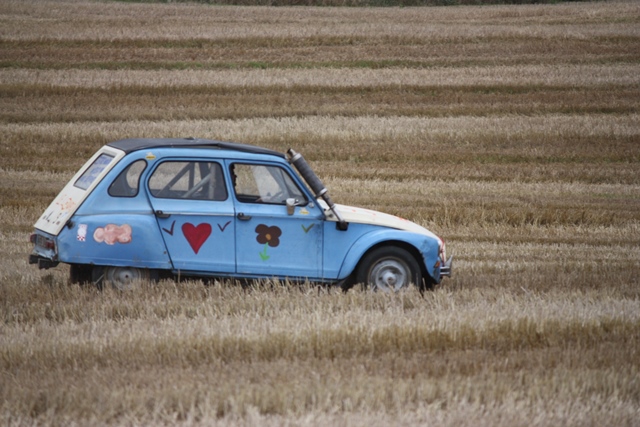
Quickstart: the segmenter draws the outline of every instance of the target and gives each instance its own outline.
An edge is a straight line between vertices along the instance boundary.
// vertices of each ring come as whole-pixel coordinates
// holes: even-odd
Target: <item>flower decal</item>
[[[108,224],[104,227],[100,227],[96,229],[93,235],[94,240],[98,243],[105,243],[108,245],[113,245],[116,243],[126,244],[132,242],[132,229],[130,225],[126,224],[119,226],[115,224]]]
[[[258,243],[267,245],[271,247],[277,247],[280,243],[279,239],[282,234],[282,232],[280,228],[276,226],[268,226],[264,224],[261,224],[256,227],[255,232],[259,235],[257,235],[256,239]]]

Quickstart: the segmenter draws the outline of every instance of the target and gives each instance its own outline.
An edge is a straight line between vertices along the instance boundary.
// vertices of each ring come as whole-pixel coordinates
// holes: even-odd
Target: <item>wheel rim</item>
[[[105,270],[105,281],[109,282],[116,289],[125,291],[133,289],[139,281],[149,278],[145,270],[131,267],[110,267]]]
[[[408,266],[404,263],[396,259],[385,259],[375,264],[370,271],[369,278],[369,282],[374,290],[379,290],[385,292],[396,292],[404,287],[408,286],[411,277]]]

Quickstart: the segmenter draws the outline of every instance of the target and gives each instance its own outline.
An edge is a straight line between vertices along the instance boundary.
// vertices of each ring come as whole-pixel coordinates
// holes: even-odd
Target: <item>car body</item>
[[[109,143],[96,152],[69,182],[37,221],[30,239],[35,245],[28,261],[42,268],[56,267],[60,262],[69,264],[72,281],[108,282],[120,288],[127,288],[138,279],[171,275],[241,279],[286,279],[339,284],[346,288],[356,283],[365,283],[380,290],[398,290],[413,282],[422,288],[436,284],[451,273],[452,258],[446,259],[444,242],[433,233],[414,223],[394,216],[359,208],[333,204],[325,188],[301,155],[292,150],[286,154],[246,144],[189,138],[185,139],[128,139]]]

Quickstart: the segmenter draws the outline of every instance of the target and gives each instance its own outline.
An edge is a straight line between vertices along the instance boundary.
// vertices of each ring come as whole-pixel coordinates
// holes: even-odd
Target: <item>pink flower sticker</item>
[[[108,224],[104,227],[100,227],[95,230],[93,236],[94,240],[98,243],[105,243],[109,245],[113,245],[116,243],[126,244],[132,242],[132,229],[130,225],[124,224],[120,226],[113,224]]]

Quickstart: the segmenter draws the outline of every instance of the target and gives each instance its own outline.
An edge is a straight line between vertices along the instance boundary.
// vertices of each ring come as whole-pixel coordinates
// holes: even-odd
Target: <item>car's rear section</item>
[[[45,211],[35,224],[35,231],[30,237],[30,241],[34,244],[34,248],[29,257],[29,264],[35,264],[43,270],[57,266],[60,261],[59,256],[59,246],[58,237],[79,207],[92,191],[108,173],[125,155],[124,151],[106,145],[98,151],[87,161],[67,184]],[[77,234],[76,238],[81,240],[86,238],[86,229],[84,235],[81,229]]]

